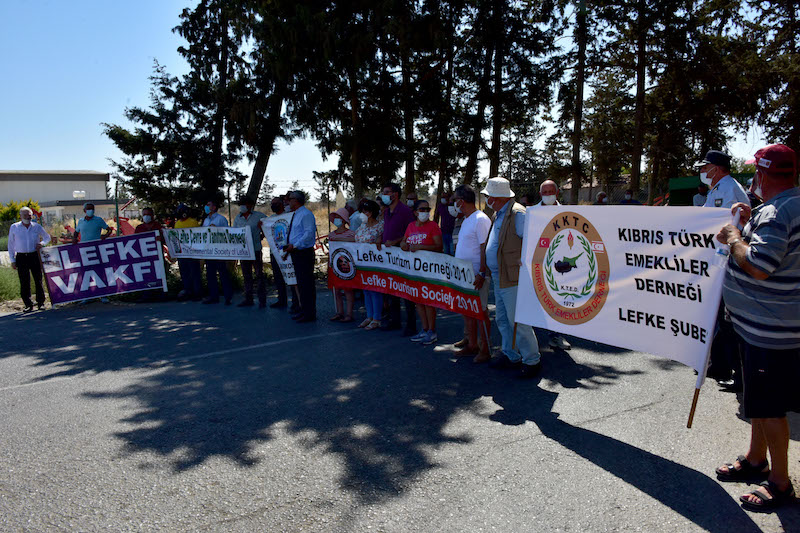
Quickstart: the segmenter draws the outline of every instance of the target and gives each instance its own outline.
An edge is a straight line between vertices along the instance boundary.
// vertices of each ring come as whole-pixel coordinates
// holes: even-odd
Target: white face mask
[[[390,195],[381,194],[380,197],[383,204],[388,206],[389,205],[391,204],[392,200]]]
[[[415,200],[407,200],[407,204],[408,206],[413,208],[415,203]]]
[[[290,205],[289,204],[285,204],[284,206],[284,210],[287,212],[291,212],[292,210]]]
[[[629,194],[626,194],[625,197],[626,200],[631,200],[632,198],[633,197]]]
[[[248,212],[248,209],[246,205],[240,205],[239,208],[240,213],[244,214]]]
[[[148,223],[152,222],[152,216],[150,215],[143,215],[143,221],[144,223]]]
[[[448,212],[453,218],[457,217],[459,213],[458,209],[454,206],[448,206]]]
[[[493,211],[497,211],[497,210],[494,206],[494,202],[488,198],[487,198],[486,202],[489,208],[490,207]]]
[[[440,201],[440,202],[442,205],[446,205],[448,203],[447,199],[443,198]]]
[[[340,218],[335,218],[333,222],[334,226],[337,228],[341,227],[343,225],[344,221]]]
[[[31,224],[31,219],[29,218],[22,218],[21,221],[26,226]]]
[[[544,195],[543,194],[542,199],[543,204],[548,205],[554,205],[556,201],[556,195]]]
[[[712,179],[708,177],[707,172],[701,172],[700,175],[700,181],[710,187],[712,184]]]
[[[429,220],[430,216],[430,212],[418,212],[417,217],[419,221],[424,223],[425,222]]]

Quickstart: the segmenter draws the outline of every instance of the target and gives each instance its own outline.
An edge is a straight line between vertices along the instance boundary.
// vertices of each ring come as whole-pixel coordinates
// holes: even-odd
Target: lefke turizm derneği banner
[[[178,229],[172,228],[163,230],[164,239],[167,245],[170,257],[175,258],[184,258],[230,260],[255,260],[255,255],[250,228],[241,228],[206,226],[207,227],[185,228]]]
[[[41,248],[40,254],[48,290],[53,305],[123,293],[154,289],[167,290],[162,248],[157,239],[157,231],[69,245]]]
[[[623,206],[536,206],[527,209],[516,317],[519,322],[616,346],[646,352],[676,360],[694,368],[704,377],[707,358],[713,338],[727,256],[718,253],[720,246],[714,235],[731,220],[730,210],[719,208]]]
[[[474,275],[471,262],[454,258],[446,254],[424,251],[406,252],[397,247],[384,247],[378,250],[375,244],[330,242],[328,278],[329,287],[370,290],[401,297],[418,303],[443,309],[482,320],[484,316],[479,296],[473,285]]]

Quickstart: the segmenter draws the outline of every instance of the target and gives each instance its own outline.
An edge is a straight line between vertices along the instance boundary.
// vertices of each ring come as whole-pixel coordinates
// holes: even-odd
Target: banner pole
[[[517,326],[517,322],[514,322],[513,335],[512,346],[512,350],[515,350],[516,348],[516,342]]]
[[[698,401],[700,390],[700,388],[696,388],[694,394],[687,424],[687,428],[692,428],[693,419]]]

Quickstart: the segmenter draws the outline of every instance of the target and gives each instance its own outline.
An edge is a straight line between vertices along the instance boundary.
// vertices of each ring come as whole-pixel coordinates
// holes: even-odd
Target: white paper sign
[[[273,215],[265,219],[262,224],[262,230],[267,239],[270,249],[271,256],[274,257],[282,273],[284,280],[287,285],[297,285],[296,277],[292,260],[288,255],[284,258],[283,248],[287,243],[289,229],[292,218],[292,213],[284,213],[279,215]]]

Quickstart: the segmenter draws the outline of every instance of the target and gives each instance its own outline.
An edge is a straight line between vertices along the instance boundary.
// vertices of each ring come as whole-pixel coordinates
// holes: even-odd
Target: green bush
[[[0,301],[14,300],[20,297],[20,286],[17,271],[9,267],[0,267]]]
[[[39,204],[31,199],[26,200],[28,201],[19,201],[21,202],[12,201],[4,205],[0,203],[0,221],[19,221],[19,212],[22,207],[27,206],[37,212],[41,211]]]
[[[0,236],[0,251],[8,251],[8,237],[7,235],[5,236]]]

